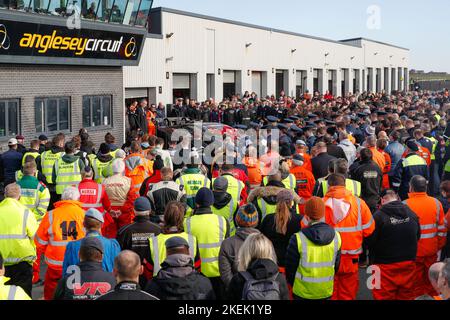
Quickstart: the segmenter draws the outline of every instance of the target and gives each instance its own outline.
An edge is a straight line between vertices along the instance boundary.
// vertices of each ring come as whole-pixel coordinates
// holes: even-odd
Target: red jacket
[[[95,208],[101,212],[107,212],[111,210],[111,204],[107,194],[103,186],[97,183],[91,179],[83,179],[78,186],[80,194],[80,201],[84,210],[87,210],[91,208]]]

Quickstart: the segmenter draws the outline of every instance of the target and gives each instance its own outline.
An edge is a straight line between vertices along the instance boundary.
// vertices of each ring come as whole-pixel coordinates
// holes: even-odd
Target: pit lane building
[[[202,101],[212,97],[217,101],[234,93],[255,92],[261,97],[268,95],[278,95],[283,89],[287,95],[298,96],[306,90],[323,92],[327,90],[338,96],[344,92],[394,90],[403,90],[408,88],[408,72],[409,50],[401,47],[363,38],[350,39],[337,41],[233,21],[165,8],[155,8],[150,12],[149,34],[160,36],[146,39],[139,66],[124,68],[125,98],[148,97],[151,101],[171,103],[178,97],[189,97]]]
[[[135,99],[146,98],[153,102],[171,103],[178,97],[191,97],[200,101],[212,97],[218,101],[235,93],[256,92],[259,96],[278,95],[282,89],[289,95],[298,96],[306,90],[312,92],[329,90],[337,96],[344,92],[392,90],[407,89],[409,53],[408,49],[363,38],[336,41],[165,8],[151,9],[153,0],[81,0],[81,20],[79,28],[69,28],[67,16],[59,16],[74,0],[51,0],[43,2],[9,2],[9,8],[0,0],[0,152],[5,151],[8,139],[20,133],[27,138],[26,144],[44,132],[49,138],[62,131],[70,138],[82,127],[87,128],[95,143],[101,142],[106,132],[112,132],[121,144],[124,140],[126,123],[124,106]],[[21,3],[21,7],[11,8],[11,3]]]

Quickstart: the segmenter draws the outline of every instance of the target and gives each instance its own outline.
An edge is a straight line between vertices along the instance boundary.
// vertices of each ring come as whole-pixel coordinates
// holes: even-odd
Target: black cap
[[[304,161],[304,157],[303,156],[299,154],[295,154],[293,157],[293,160],[302,161]]]
[[[255,128],[260,128],[262,125],[259,123],[255,122],[251,122],[250,121],[249,126]]]
[[[363,112],[359,112],[358,114],[357,112],[357,116],[359,116],[361,118],[367,117],[370,115],[368,114]]]
[[[308,118],[314,118],[319,116],[316,114],[310,113],[309,115],[308,113]]]
[[[172,237],[166,240],[165,245],[166,249],[184,247],[182,246],[189,248],[189,244],[184,238],[175,236],[176,237]]]
[[[322,123],[320,122],[325,122],[325,120],[323,119],[317,119],[319,120],[315,120],[314,123],[317,124]]]
[[[297,132],[299,133],[304,131],[296,125],[295,124],[291,126],[290,125],[290,130],[295,131],[293,132]]]
[[[233,127],[236,129],[246,130],[249,128],[245,125],[241,124],[238,124]]]
[[[419,147],[417,143],[416,144],[416,140],[411,138],[412,139],[407,139],[405,142],[406,146],[411,150],[415,152],[417,152],[419,149]]]
[[[289,118],[287,118],[283,120],[283,123],[290,124],[294,122],[295,121]]]
[[[329,125],[336,125],[336,122],[334,121],[329,120],[325,120],[326,124]]]
[[[377,115],[387,115],[387,112],[383,111],[377,111]]]
[[[38,137],[38,138],[40,141],[44,141],[48,140],[47,136],[43,134]]]
[[[278,122],[278,118],[274,116],[267,116],[267,120],[270,122]]]
[[[285,124],[279,123],[278,125],[278,129],[283,130],[288,130],[289,129]]]
[[[81,241],[81,247],[88,247],[96,249],[102,253],[103,255],[104,249],[102,242],[98,237],[93,236],[89,236],[84,238]]]
[[[300,119],[300,117],[294,116],[292,116],[289,118],[295,121],[301,120]]]

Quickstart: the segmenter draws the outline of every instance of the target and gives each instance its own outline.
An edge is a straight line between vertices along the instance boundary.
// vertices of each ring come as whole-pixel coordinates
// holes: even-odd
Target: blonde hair
[[[242,245],[238,253],[238,257],[237,261],[238,267],[238,271],[246,271],[253,260],[260,259],[268,259],[272,260],[277,265],[277,260],[274,248],[272,243],[267,237],[260,233],[255,233],[250,235],[249,235]]]

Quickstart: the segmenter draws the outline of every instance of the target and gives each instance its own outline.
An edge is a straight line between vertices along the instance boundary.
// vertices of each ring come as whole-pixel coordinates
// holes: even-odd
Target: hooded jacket
[[[260,206],[259,208],[258,199],[262,199],[270,205],[276,205],[277,201],[276,202],[277,195],[280,191],[286,189],[281,182],[277,183],[277,182],[270,181],[267,186],[263,187],[258,187],[251,191],[248,197],[247,202],[249,203],[253,203],[257,209],[259,217],[258,221],[262,222],[262,212]],[[299,204],[301,201],[301,199],[294,191],[290,190],[293,195],[295,204]],[[296,206],[294,205],[291,210],[294,213],[296,213]]]
[[[308,227],[301,230],[302,233],[312,242],[316,245],[321,246],[329,245],[334,239],[336,233],[334,229],[327,224],[322,222],[318,222],[313,224]],[[297,271],[300,261],[300,256],[298,248],[297,238],[294,233],[291,237],[287,248],[285,260],[286,269],[286,277],[289,284],[293,285],[295,280],[295,275]],[[339,268],[340,262],[341,251],[339,250],[336,257],[335,266],[335,272],[337,272]]]
[[[228,193],[227,192],[213,191],[214,198],[214,202],[213,207],[220,210],[221,209],[229,204],[232,199],[232,196]]]
[[[383,174],[381,170],[377,164],[374,161],[371,160],[367,161],[363,161],[355,162],[350,169],[350,178],[360,182],[362,186],[364,186],[361,190],[361,198],[366,202],[370,209],[374,212],[380,199],[380,195],[382,188],[383,178]]]
[[[150,281],[147,285],[145,291],[150,294],[162,300],[215,300],[215,294],[209,279],[196,271],[191,257],[189,255],[179,254],[175,254],[167,257],[160,267],[162,267],[157,276]]]
[[[285,278],[283,274],[279,273],[278,267],[276,263],[271,260],[267,259],[256,259],[250,263],[246,271],[248,271],[256,280],[265,279],[272,277],[277,274],[276,279],[274,279],[278,282],[280,290],[280,300],[289,300],[289,293],[287,283]],[[245,279],[240,272],[233,276],[228,288],[226,296],[228,300],[242,300],[243,291],[245,283]]]
[[[348,232],[341,232],[342,246],[341,245],[342,254],[352,258],[357,257],[362,251],[362,240],[374,232],[375,226],[372,215],[366,203],[361,199],[359,199],[361,219],[361,225],[358,227],[358,199],[354,196],[343,186],[335,186],[330,188],[324,198],[325,206],[325,222],[336,229],[337,228],[351,228],[360,227],[359,230]]]
[[[63,161],[66,163],[73,163],[77,161],[78,161],[78,165],[81,173],[85,166],[85,163],[80,158],[80,157],[74,155],[64,154],[61,159]],[[57,177],[55,167],[56,165],[56,161],[53,167],[52,178],[53,182],[54,180],[55,182]]]
[[[355,160],[356,158],[356,148],[352,142],[348,139],[341,140],[338,146],[339,147],[343,150],[346,156],[349,166],[351,166]]]
[[[371,264],[388,264],[407,261],[415,261],[418,242],[421,234],[419,220],[416,214],[406,205],[399,201],[394,201],[383,206],[374,214],[375,226],[375,231],[365,240],[369,247],[369,257]]]
[[[237,259],[239,250],[244,242],[250,234],[256,233],[260,233],[257,229],[251,228],[241,228],[243,227],[237,229],[235,235],[223,241],[220,249],[219,258],[219,269],[222,280],[226,287],[228,286],[232,278],[237,272]]]

